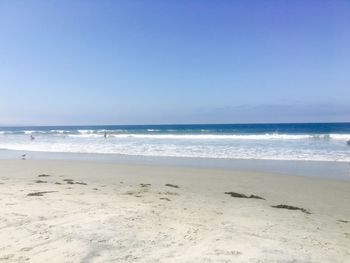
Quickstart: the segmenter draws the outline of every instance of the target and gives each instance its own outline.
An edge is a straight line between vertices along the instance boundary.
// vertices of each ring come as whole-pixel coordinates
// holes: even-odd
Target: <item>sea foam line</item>
[[[170,139],[193,140],[341,140],[346,141],[350,139],[350,134],[282,134],[276,133],[254,134],[194,134],[196,133],[188,134],[177,134],[171,133],[165,134],[153,133],[158,130],[148,131],[151,133],[127,133],[126,131],[118,130],[50,130],[46,131],[42,130],[24,130],[20,131],[0,131],[0,135],[29,135],[33,134],[42,135],[59,135],[75,138],[94,138],[103,137],[106,132],[108,137],[124,139],[122,138],[151,139]]]
[[[118,138],[122,139],[125,138],[148,139],[172,139],[195,140],[311,140],[309,139],[316,140],[346,140],[350,139],[350,134],[334,134],[312,135],[306,135],[278,134],[254,134],[250,135],[216,134],[118,134],[108,133],[108,137]],[[77,138],[93,138],[102,137],[104,134],[88,133],[83,134],[71,134],[67,136]]]
[[[350,162],[350,157],[341,153],[333,154],[329,155],[329,153],[323,151],[310,153],[309,151],[301,150],[296,152],[294,151],[283,150],[277,152],[272,149],[254,149],[248,148],[229,151],[212,148],[209,152],[206,147],[200,147],[193,151],[193,148],[176,147],[172,147],[164,149],[163,147],[158,148],[150,147],[145,151],[143,147],[134,148],[127,145],[122,145],[119,147],[102,147],[98,144],[89,145],[73,144],[58,144],[45,143],[41,144],[16,144],[0,145],[0,149],[4,149],[21,151],[50,152],[73,153],[111,154],[146,156],[181,157],[207,158],[224,159],[255,159],[278,160],[292,160],[315,161]]]

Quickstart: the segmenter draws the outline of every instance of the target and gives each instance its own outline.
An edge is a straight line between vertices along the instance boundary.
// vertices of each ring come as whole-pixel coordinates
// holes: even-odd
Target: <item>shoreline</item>
[[[23,261],[32,262],[104,262],[110,260],[118,262],[305,262],[344,262],[350,257],[350,210],[348,205],[350,201],[350,182],[326,179],[268,173],[199,168],[121,164],[71,160],[0,160],[0,198],[3,210],[0,219],[0,261],[13,262]]]
[[[350,181],[350,163],[346,162],[317,161],[301,160],[275,160],[253,159],[231,159],[209,158],[179,157],[147,156],[108,154],[74,153],[46,152],[33,152],[13,150],[0,150],[0,160],[17,160],[21,159],[22,154],[26,152],[26,160],[62,160],[85,161],[101,163],[109,163],[133,165],[141,165],[191,168],[216,169],[235,171],[266,173],[284,174],[298,176],[321,178]]]

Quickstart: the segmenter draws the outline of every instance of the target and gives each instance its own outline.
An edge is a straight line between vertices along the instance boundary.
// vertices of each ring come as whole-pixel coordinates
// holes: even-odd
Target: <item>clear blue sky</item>
[[[325,0],[309,1],[300,0],[290,1],[249,1],[159,0],[139,1],[133,0],[115,1],[25,1],[3,0],[0,4],[0,125],[87,124],[211,123],[292,122],[325,121],[350,121],[350,1]]]

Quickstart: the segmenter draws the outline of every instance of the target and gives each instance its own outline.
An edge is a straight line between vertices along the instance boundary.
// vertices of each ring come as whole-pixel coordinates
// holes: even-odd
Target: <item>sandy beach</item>
[[[320,1],[263,1],[259,0],[211,1],[86,1],[82,0],[38,1],[5,1],[0,3],[0,263],[320,263],[350,263],[350,107],[349,98],[350,76],[350,0]]]
[[[350,262],[350,182],[282,175],[221,170],[113,164],[76,161],[0,160],[0,262]]]

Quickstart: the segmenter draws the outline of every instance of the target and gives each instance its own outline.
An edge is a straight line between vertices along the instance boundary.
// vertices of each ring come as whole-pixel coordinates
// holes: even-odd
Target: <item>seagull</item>
[[[22,154],[22,160],[26,160],[26,154]]]

